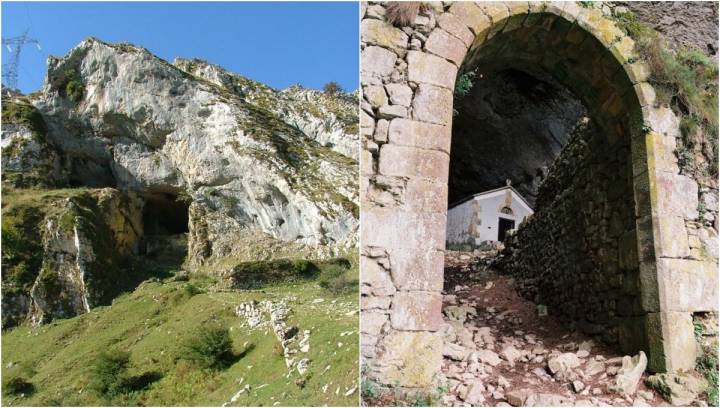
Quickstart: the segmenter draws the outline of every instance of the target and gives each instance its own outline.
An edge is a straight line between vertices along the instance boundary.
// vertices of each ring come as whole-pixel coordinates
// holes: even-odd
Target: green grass
[[[117,297],[111,306],[95,308],[89,313],[36,328],[21,326],[5,332],[2,337],[2,355],[3,367],[12,362],[14,367],[34,367],[34,373],[24,379],[34,385],[35,392],[22,398],[18,396],[5,396],[2,402],[6,405],[103,405],[111,403],[91,390],[94,362],[101,351],[115,349],[130,353],[127,375],[141,377],[148,373],[156,373],[155,380],[142,389],[125,393],[110,402],[119,405],[218,405],[226,402],[247,383],[252,390],[241,395],[234,405],[271,405],[278,401],[282,406],[305,405],[357,405],[358,392],[344,397],[346,389],[357,386],[358,336],[358,316],[345,314],[358,309],[357,294],[350,293],[334,296],[314,282],[278,285],[258,290],[214,292],[208,289],[214,280],[192,274],[189,282],[207,292],[188,297],[184,292],[185,282],[148,280],[134,291]],[[283,358],[274,354],[275,336],[269,329],[248,330],[240,327],[242,320],[234,315],[234,307],[244,301],[290,298],[289,304],[292,309],[288,324],[311,330],[310,369],[312,374],[302,387],[296,386],[297,373],[288,378]],[[209,324],[226,327],[229,331],[234,353],[240,354],[253,345],[242,358],[224,370],[207,370],[194,367],[178,357],[183,355],[183,344],[201,328]],[[2,373],[4,381],[16,372],[5,368]],[[340,337],[345,331],[353,334]],[[322,297],[324,302],[312,303]],[[321,389],[329,383],[326,393]]]

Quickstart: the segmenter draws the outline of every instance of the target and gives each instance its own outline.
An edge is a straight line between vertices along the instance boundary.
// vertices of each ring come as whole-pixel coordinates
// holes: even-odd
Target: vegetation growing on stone
[[[36,140],[44,142],[47,131],[47,126],[41,114],[30,102],[27,98],[16,98],[14,99],[3,100],[2,107],[2,122],[5,124],[20,124],[28,126]]]
[[[704,153],[710,164],[707,170],[710,175],[718,175],[718,64],[700,50],[684,47],[673,50],[658,32],[640,21],[629,11],[615,16],[617,23],[633,38],[637,50],[643,59],[649,66],[651,73],[649,81],[656,91],[658,102],[670,106],[680,118],[684,145],[677,149],[682,168],[689,170],[693,163],[689,159],[690,155],[684,153],[683,149],[696,148]]]

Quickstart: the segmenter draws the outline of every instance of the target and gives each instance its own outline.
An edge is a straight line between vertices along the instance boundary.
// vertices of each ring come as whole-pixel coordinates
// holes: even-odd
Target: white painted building
[[[528,216],[533,214],[533,210],[525,200],[515,189],[509,185],[504,187],[475,194],[451,205],[447,215],[447,231],[446,240],[448,245],[458,245],[467,244],[476,246],[485,241],[502,241],[507,231],[518,227],[521,222]]]

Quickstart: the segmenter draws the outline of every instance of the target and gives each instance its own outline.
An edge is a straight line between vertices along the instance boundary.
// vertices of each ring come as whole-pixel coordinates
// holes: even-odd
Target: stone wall
[[[500,264],[502,269],[516,278],[517,289],[521,295],[539,304],[547,305],[550,313],[611,344],[620,344],[627,353],[636,353],[643,345],[643,332],[635,329],[639,325],[632,319],[642,316],[638,281],[639,269],[629,139],[617,140],[612,145],[593,123],[587,123],[576,128],[570,140],[549,170],[548,176],[539,189],[536,211],[506,242],[505,256]]]

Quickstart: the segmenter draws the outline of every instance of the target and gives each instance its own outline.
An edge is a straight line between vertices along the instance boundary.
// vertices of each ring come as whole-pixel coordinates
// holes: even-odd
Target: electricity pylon
[[[8,60],[10,61],[2,65],[2,79],[6,86],[15,89],[17,88],[18,75],[21,51],[25,44],[35,44],[40,51],[41,49],[39,41],[28,37],[28,31],[26,30],[22,35],[15,37],[4,39],[2,39],[2,45],[7,49],[10,54]]]

